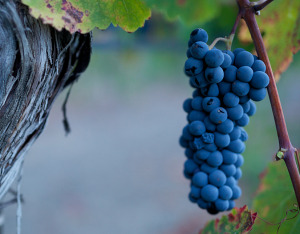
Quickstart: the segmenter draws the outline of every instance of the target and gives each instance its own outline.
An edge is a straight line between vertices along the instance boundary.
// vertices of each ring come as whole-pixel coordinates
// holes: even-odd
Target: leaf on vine
[[[287,234],[292,233],[297,233],[300,229],[300,216],[297,216],[299,207],[295,208],[294,204],[297,204],[296,199],[291,182],[287,169],[283,161],[282,160],[275,163],[271,163],[268,168],[261,177],[262,180],[259,188],[258,193],[254,200],[254,204],[253,209],[257,212],[259,217],[256,221],[253,229],[253,233],[276,233],[279,227],[279,233],[283,233]],[[263,218],[265,221],[260,220],[259,218]]]
[[[293,55],[300,50],[300,1],[296,1],[276,0],[270,4],[265,8],[261,11],[261,15],[256,17],[258,22],[259,27],[263,35],[264,40],[276,80],[280,78],[281,73],[285,71],[293,60]],[[250,35],[245,28],[247,26],[243,24],[241,30],[240,39],[246,41],[250,39]]]
[[[92,30],[96,27],[100,29],[106,29],[111,23],[115,26],[119,26],[127,32],[133,32],[144,25],[144,22],[151,16],[151,12],[144,2],[140,0],[61,0],[21,0],[24,4],[29,6],[30,10],[30,14],[36,18],[40,18],[45,24],[49,24],[59,30],[66,29],[72,33],[77,32],[86,33]]]
[[[234,208],[231,212],[230,214],[222,216],[221,219],[219,219],[213,220],[208,222],[205,227],[201,230],[199,234],[203,234],[232,233],[246,233],[250,232],[252,228],[256,218],[256,214],[249,210],[247,206],[245,205],[244,207],[240,208]]]
[[[185,23],[189,25],[193,25],[205,22],[214,18],[215,18],[220,11],[221,10],[220,1],[216,0],[174,0],[170,1],[170,0],[166,1],[158,0],[146,0],[147,4],[152,8],[161,12],[164,13],[169,20],[174,20],[179,18],[181,20]]]

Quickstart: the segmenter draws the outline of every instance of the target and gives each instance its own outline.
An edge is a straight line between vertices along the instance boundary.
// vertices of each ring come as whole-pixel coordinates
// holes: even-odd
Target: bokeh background
[[[197,233],[206,222],[215,218],[188,201],[189,183],[183,176],[184,151],[177,143],[183,127],[186,123],[186,115],[182,109],[182,103],[186,98],[191,97],[192,91],[183,72],[183,67],[189,34],[193,28],[184,26],[179,20],[171,23],[158,13],[154,13],[150,21],[135,33],[129,34],[118,28],[110,27],[107,31],[94,30],[93,53],[89,67],[74,86],[67,107],[72,133],[66,137],[62,123],[63,116],[61,108],[66,92],[59,96],[53,107],[45,130],[26,156],[22,184],[22,191],[25,201],[23,205],[22,234],[59,234],[146,233]],[[249,138],[244,156],[243,176],[240,183],[244,193],[237,203],[238,207],[246,204],[250,206],[259,184],[259,175],[270,161],[274,160],[274,155],[278,148],[277,136],[268,98],[257,104],[257,112],[246,128]],[[300,86],[300,56],[298,55],[278,83],[278,87],[291,139],[295,146],[299,146],[300,134],[299,114]],[[233,16],[201,26],[209,32],[211,43],[215,37],[227,35],[234,20]],[[5,209],[5,233],[16,233],[16,204]],[[251,50],[252,44],[240,45],[236,39],[232,49],[242,46]]]

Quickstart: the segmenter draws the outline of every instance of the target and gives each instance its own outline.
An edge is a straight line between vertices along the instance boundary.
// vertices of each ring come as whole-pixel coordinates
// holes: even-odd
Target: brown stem
[[[256,5],[253,6],[253,8],[255,12],[258,11],[262,10],[264,8],[269,4],[274,1],[272,0],[266,0],[260,4]]]
[[[284,159],[292,181],[293,186],[296,196],[299,207],[300,205],[300,178],[295,159],[295,150],[290,141],[280,100],[271,66],[264,43],[258,26],[255,17],[255,13],[256,11],[249,1],[250,0],[237,0],[240,12],[247,25],[249,30],[257,52],[259,58],[265,62],[266,66],[266,72],[270,78],[270,82],[268,86],[268,92],[271,105],[275,122],[279,143],[280,149],[284,149]],[[270,0],[265,2],[271,2]]]
[[[235,34],[236,30],[241,18],[241,12],[240,10],[237,16],[233,27],[230,33],[230,35]]]

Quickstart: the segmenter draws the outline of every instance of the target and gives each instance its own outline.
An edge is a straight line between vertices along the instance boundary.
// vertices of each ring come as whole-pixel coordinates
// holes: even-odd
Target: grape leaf
[[[300,1],[296,0],[276,0],[270,4],[265,8],[261,11],[261,15],[256,17],[258,22],[259,27],[263,35],[264,40],[276,80],[280,79],[280,74],[285,71],[293,60],[293,55],[300,50]],[[251,38],[250,35],[245,28],[247,26],[244,24],[241,28],[240,39],[246,42]]]
[[[77,31],[82,33],[86,33],[90,31],[95,27],[102,29],[106,29],[111,23],[115,26],[119,26],[126,31],[132,32],[143,26],[146,19],[148,19],[151,15],[151,11],[142,0],[43,0],[22,0],[23,3],[29,6],[31,15],[42,20],[46,24],[50,24],[59,30],[64,28],[73,33]]]
[[[256,217],[257,214],[250,211],[246,205],[244,207],[240,208],[234,208],[231,212],[230,214],[222,216],[221,219],[219,219],[213,220],[208,222],[204,228],[200,231],[200,234],[207,234],[228,233],[246,233],[250,232],[255,221]]]
[[[253,209],[257,212],[259,217],[271,223],[277,225],[271,225],[259,219],[256,220],[253,230],[253,233],[276,233],[280,222],[285,218],[291,218],[297,215],[298,208],[293,205],[297,204],[295,196],[289,175],[287,170],[283,161],[280,161],[275,163],[271,163],[263,174],[261,183],[259,188],[258,193],[254,200]],[[283,233],[287,234],[292,233],[297,233],[300,229],[300,215],[292,219],[284,221],[280,226],[279,233]],[[286,212],[291,209],[292,211]]]
[[[214,18],[217,16],[221,9],[220,1],[218,0],[172,0],[165,1],[159,0],[146,0],[147,4],[152,8],[165,14],[169,20],[174,20],[179,18],[180,20],[184,21],[185,24],[189,25],[193,25],[205,22]]]

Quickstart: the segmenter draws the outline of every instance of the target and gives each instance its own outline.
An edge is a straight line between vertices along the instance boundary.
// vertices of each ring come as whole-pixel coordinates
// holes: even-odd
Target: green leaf
[[[251,212],[248,208],[249,207],[245,206],[241,208],[234,208],[231,212],[230,214],[222,216],[221,219],[217,219],[215,220],[209,221],[206,225],[200,232],[202,234],[207,234],[228,233],[247,233],[251,230],[256,218],[256,213]]]
[[[293,60],[293,56],[300,48],[300,0],[276,0],[270,4],[265,8],[261,11],[261,15],[256,17],[258,22],[259,27],[263,35],[264,40],[276,80],[278,80],[281,73],[285,71]],[[245,26],[244,24],[241,30],[245,32],[240,35],[240,39],[246,41],[251,38],[248,32],[246,34]]]
[[[254,201],[254,205],[253,209],[257,212],[259,217],[273,224],[277,224],[281,222],[285,217],[290,218],[296,215],[298,208],[293,205],[297,204],[294,192],[288,172],[283,160],[270,164],[262,179],[258,194]],[[300,216],[297,216],[296,218],[289,220],[284,221],[280,227],[279,233],[289,234],[296,233],[300,230]],[[279,225],[271,225],[257,218],[253,229],[253,233],[276,233]],[[289,211],[286,216],[286,212],[292,208],[293,212]]]
[[[146,0],[147,4],[152,8],[165,14],[169,20],[179,19],[188,25],[194,25],[202,23],[215,18],[220,11],[221,8],[219,0],[173,0],[161,1],[163,0]]]
[[[111,23],[115,26],[119,26],[126,31],[132,32],[143,26],[146,19],[148,19],[151,15],[150,9],[140,0],[44,0],[46,1],[38,0],[22,0],[22,2],[30,7],[30,12],[33,17],[42,19],[45,24],[50,24],[59,30],[64,28],[73,33],[77,31],[82,33],[86,33],[90,31],[95,27],[102,29],[106,29]]]

